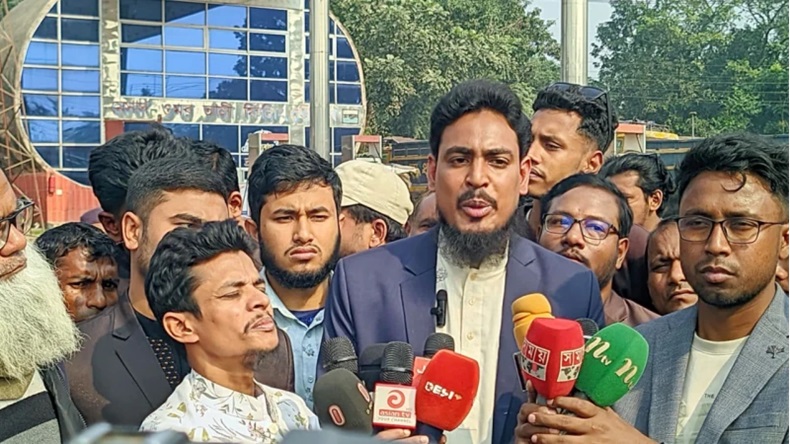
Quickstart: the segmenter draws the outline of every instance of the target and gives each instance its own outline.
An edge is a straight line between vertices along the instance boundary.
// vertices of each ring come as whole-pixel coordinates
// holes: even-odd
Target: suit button
[[[466,336],[468,340],[472,341],[475,337],[474,333],[468,333]]]

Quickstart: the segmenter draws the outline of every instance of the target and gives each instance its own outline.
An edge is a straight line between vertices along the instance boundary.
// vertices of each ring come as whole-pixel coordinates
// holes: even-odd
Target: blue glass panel
[[[359,85],[337,84],[337,104],[361,104],[361,86]]]
[[[124,122],[124,132],[139,131],[148,131],[152,129],[151,123],[147,122]]]
[[[199,3],[175,1],[167,0],[165,4],[165,21],[169,23],[173,23],[197,25],[205,25],[205,4]]]
[[[206,77],[200,77],[174,76],[169,75],[165,77],[166,87],[165,96],[175,98],[188,98],[201,99],[206,97]]]
[[[329,103],[336,103],[335,98],[335,88],[336,82],[330,82],[329,89]],[[305,82],[305,102],[310,103],[310,82]]]
[[[80,183],[84,185],[90,185],[89,180],[89,175],[87,171],[88,170],[70,171],[62,170],[61,173],[70,179],[76,182]]]
[[[63,128],[63,143],[100,143],[101,135],[100,130],[101,122],[97,121],[71,121],[65,120],[62,122]]]
[[[56,4],[52,6],[52,7],[48,13],[49,14],[57,14],[58,8],[58,3],[60,3],[61,2],[57,2]]]
[[[309,32],[310,30],[310,14],[307,12],[305,12],[304,17],[303,24],[304,22],[304,30],[305,32]]]
[[[60,168],[60,158],[59,147],[55,146],[36,146],[36,150],[46,163],[54,168]]]
[[[49,65],[58,65],[58,52],[57,43],[41,42],[31,42],[28,47],[28,49],[24,63],[26,64]]]
[[[100,49],[99,45],[89,45],[69,44],[63,43],[61,47],[62,55],[62,64],[66,66],[99,67],[100,61]]]
[[[336,65],[337,67],[337,80],[341,81],[358,82],[360,79],[359,73],[356,62],[341,61],[337,61]]]
[[[332,153],[341,153],[342,141],[342,137],[345,136],[357,135],[361,132],[359,128],[333,128],[333,140]]]
[[[127,96],[162,97],[162,75],[132,74],[121,73],[121,94]]]
[[[27,116],[58,117],[58,96],[52,95],[24,94],[23,97],[25,107],[24,111]]]
[[[250,77],[286,79],[288,74],[287,71],[287,58],[266,56],[250,56]]]
[[[64,117],[100,117],[100,98],[97,96],[68,96],[64,95],[62,98],[62,113]]]
[[[305,82],[304,87],[305,102],[308,103],[310,102],[310,82]]]
[[[241,126],[241,139],[242,145],[247,142],[248,135],[258,131],[268,131],[272,133],[281,134],[288,134],[289,130],[287,126]]]
[[[340,58],[353,59],[354,55],[349,41],[345,38],[340,37],[336,39],[337,43],[337,57]]]
[[[247,33],[239,31],[213,30],[209,30],[209,47],[213,49],[247,50]]]
[[[342,163],[342,154],[338,154],[332,153],[331,155],[331,159],[332,167],[335,168],[341,163]]]
[[[147,21],[151,21],[162,22],[162,0],[120,0],[120,18]]]
[[[248,158],[249,156],[246,154],[242,154],[238,156],[234,155],[235,160],[237,160],[237,166],[241,168],[249,168],[250,165],[247,164]]]
[[[185,137],[196,140],[200,138],[200,125],[196,124],[176,124],[171,123],[162,125],[166,128],[170,129],[176,137]]]
[[[60,0],[61,13],[65,15],[77,15],[97,17],[99,16],[99,11],[98,0]]]
[[[209,75],[228,76],[238,76],[247,77],[247,55],[242,55],[225,54],[209,53]]]
[[[280,52],[286,52],[286,39],[284,35],[274,35],[268,34],[250,33],[250,50],[255,51]]]
[[[204,47],[203,28],[189,28],[169,26],[165,26],[165,45],[169,46]]]
[[[287,30],[287,11],[283,10],[264,8],[260,8],[250,7],[250,28],[260,29],[277,30],[283,31]]]
[[[310,77],[310,59],[305,59],[304,64],[304,79],[308,81],[309,81]]]
[[[209,78],[209,99],[216,99],[239,100],[247,100],[247,79],[231,79]]]
[[[216,5],[208,4],[208,25],[212,26],[231,27],[237,27],[246,28],[247,18],[247,8],[242,6],[232,6]]]
[[[250,90],[250,100],[268,101],[277,102],[288,102],[288,91],[287,82],[279,81],[255,80],[251,81]]]
[[[163,68],[162,51],[153,49],[127,48],[121,48],[121,70],[125,71],[130,70],[138,71],[161,72]]]
[[[233,153],[238,153],[240,150],[238,135],[238,125],[203,125],[203,140],[215,143]]]
[[[100,93],[100,74],[98,70],[62,70],[62,91],[67,92],[87,92]]]
[[[87,168],[89,159],[90,153],[95,147],[91,146],[63,146],[63,168]]]
[[[121,24],[122,38],[122,42],[127,43],[131,43],[151,45],[156,45],[158,46],[162,44],[162,26],[145,26],[141,25]]]
[[[334,19],[333,21],[330,17],[329,22],[329,33],[330,35],[335,33],[335,28],[336,30]]]
[[[35,120],[29,119],[27,122],[30,139],[32,143],[55,143],[59,142],[59,120]]]
[[[45,17],[42,21],[37,29],[32,37],[38,38],[47,39],[58,39],[57,30],[58,22],[57,18],[51,17]]]
[[[304,137],[305,142],[305,146],[309,148],[310,146],[310,127],[305,127],[304,132],[305,139]]]
[[[99,42],[99,20],[93,20],[71,19],[61,18],[61,39],[66,40],[90,42]]]
[[[23,89],[38,90],[58,90],[58,75],[59,71],[56,69],[24,68],[22,76],[22,80],[21,84]]]
[[[205,52],[177,51],[166,51],[166,72],[171,73],[200,74],[205,74]]]

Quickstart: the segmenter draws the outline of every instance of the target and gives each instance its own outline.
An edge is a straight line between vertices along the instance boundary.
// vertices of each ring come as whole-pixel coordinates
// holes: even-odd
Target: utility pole
[[[565,82],[586,85],[588,81],[588,48],[587,41],[588,19],[588,0],[562,0],[561,5],[561,80]]]
[[[329,114],[329,53],[328,49],[329,39],[329,0],[310,0],[310,141],[310,147],[325,159],[331,162],[331,147],[332,141]]]
[[[690,112],[691,120],[692,138],[695,138],[695,121],[697,114],[697,112],[692,112],[694,111]]]

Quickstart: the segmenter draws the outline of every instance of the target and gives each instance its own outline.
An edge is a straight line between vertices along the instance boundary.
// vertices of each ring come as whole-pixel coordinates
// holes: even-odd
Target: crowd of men
[[[458,352],[478,361],[481,377],[473,408],[461,426],[443,437],[450,443],[678,442],[788,442],[788,149],[753,134],[722,135],[706,139],[687,153],[675,179],[656,155],[633,153],[603,158],[615,135],[617,120],[605,90],[556,82],[538,93],[530,120],[516,95],[504,84],[479,80],[458,84],[438,102],[431,117],[427,174],[431,190],[413,203],[406,182],[386,165],[363,158],[336,167],[303,146],[279,145],[262,152],[250,169],[243,197],[231,153],[209,142],[177,138],[161,127],[122,134],[91,152],[88,176],[102,209],[87,221],[51,228],[30,245],[25,241],[35,203],[16,197],[7,179],[0,175],[0,442],[48,444],[68,440],[88,425],[104,422],[152,431],[177,430],[198,442],[279,442],[291,430],[321,428],[312,410],[322,341],[346,336],[357,350],[392,341],[409,342],[420,355],[427,337],[437,331],[453,336]],[[602,326],[621,322],[637,328],[650,345],[648,364],[639,383],[611,410],[582,399],[563,397],[540,403],[521,387],[512,356],[521,349],[512,335],[511,303],[529,293],[545,294],[556,318],[590,318]],[[379,432],[378,439],[425,443],[429,440],[402,428]],[[439,289],[448,292],[447,320],[439,324],[432,312]],[[241,215],[246,198],[250,218]]]

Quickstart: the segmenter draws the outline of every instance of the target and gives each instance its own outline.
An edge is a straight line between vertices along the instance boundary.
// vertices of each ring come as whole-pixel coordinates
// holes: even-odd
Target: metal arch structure
[[[43,201],[43,184],[46,180],[47,168],[38,156],[25,135],[24,104],[20,99],[20,71],[24,48],[18,48],[16,32],[20,31],[20,23],[16,22],[16,14],[10,14],[11,8],[8,0],[0,0],[0,60],[0,165],[16,194],[30,199],[36,203],[34,220],[42,227],[46,225],[39,203]],[[29,186],[25,187],[27,192],[23,191],[18,183],[22,177],[31,178]],[[14,9],[20,9],[21,4]]]

